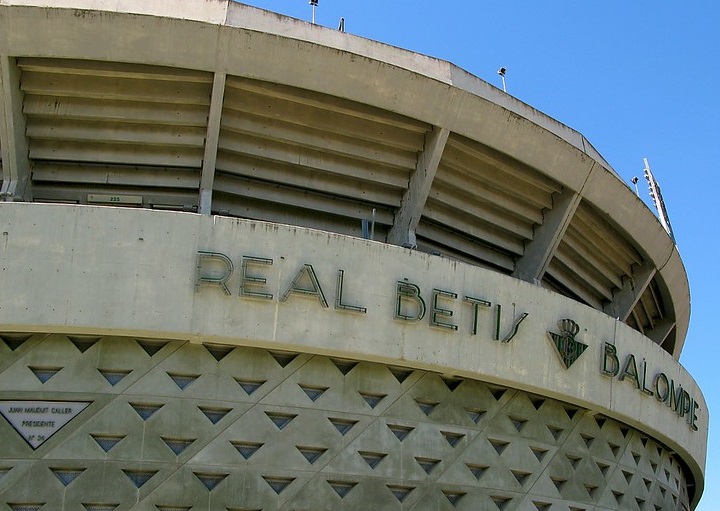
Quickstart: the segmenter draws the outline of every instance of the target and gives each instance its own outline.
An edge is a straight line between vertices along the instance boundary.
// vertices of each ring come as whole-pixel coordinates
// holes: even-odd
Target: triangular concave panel
[[[263,476],[263,478],[270,487],[278,494],[282,493],[296,478],[292,478]]]
[[[248,396],[252,395],[255,391],[259,389],[267,380],[250,380],[235,378],[235,380],[238,384]]]
[[[360,451],[358,453],[366,462],[373,470],[387,455],[387,453],[366,452]]]
[[[298,384],[299,386],[307,396],[310,400],[314,402],[321,397],[328,388],[329,387],[319,387],[307,386]]]
[[[387,426],[401,442],[416,428],[406,426],[387,424]]]
[[[94,439],[97,444],[104,450],[102,451],[108,452],[116,446],[126,436],[116,435],[97,435],[91,434],[90,436]]]
[[[85,469],[73,469],[51,468],[51,470],[56,477],[60,480],[63,485],[67,487],[70,484],[79,476],[83,473]]]
[[[326,448],[318,447],[310,447],[296,446],[297,449],[310,464],[314,464],[327,450]]]
[[[387,485],[388,488],[395,497],[399,502],[403,502],[406,497],[414,490],[414,487],[401,486],[393,485]]]
[[[64,368],[60,367],[38,367],[28,366],[28,367],[42,384],[46,383],[50,379],[61,370]]]
[[[338,495],[343,498],[358,484],[356,482],[336,481],[327,481],[328,483]]]
[[[297,415],[291,414],[276,413],[270,412],[265,412],[267,416],[275,425],[279,430],[283,429],[298,416]]]
[[[110,385],[114,386],[124,379],[129,373],[130,375],[131,370],[123,370],[101,369],[98,368],[98,371]]]
[[[343,436],[347,434],[358,421],[354,420],[341,419],[337,418],[328,418],[328,419],[336,429]]]
[[[128,403],[134,410],[144,421],[148,420],[151,416],[163,406],[163,404],[134,403]]]
[[[257,442],[230,442],[235,448],[246,460],[253,456],[264,444]]]
[[[216,424],[229,413],[233,409],[227,408],[218,408],[198,407],[201,412],[214,424]]]
[[[125,474],[133,483],[137,488],[140,488],[159,471],[150,471],[128,470],[122,470]]]
[[[174,454],[179,455],[191,444],[193,443],[195,439],[188,439],[172,438],[160,437],[167,446]]]
[[[198,473],[192,472],[198,479],[207,489],[209,491],[211,491],[226,478],[229,474],[218,474],[202,473]]]

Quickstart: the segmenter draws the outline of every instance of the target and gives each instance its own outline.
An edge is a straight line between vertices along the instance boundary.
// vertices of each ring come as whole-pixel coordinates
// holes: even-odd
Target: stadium
[[[0,149],[0,510],[308,511],[345,509],[555,511],[626,510],[693,510],[702,496],[709,416],[702,392],[679,362],[688,328],[691,303],[687,275],[674,241],[660,221],[581,134],[447,62],[226,0],[107,1],[103,0],[0,1]]]

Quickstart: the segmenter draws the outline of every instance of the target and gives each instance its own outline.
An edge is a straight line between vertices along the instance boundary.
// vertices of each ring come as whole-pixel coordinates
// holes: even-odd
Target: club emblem
[[[584,352],[588,346],[576,340],[575,337],[580,329],[579,325],[571,319],[561,319],[557,324],[560,333],[548,332],[550,338],[566,368],[569,368],[580,356]]]

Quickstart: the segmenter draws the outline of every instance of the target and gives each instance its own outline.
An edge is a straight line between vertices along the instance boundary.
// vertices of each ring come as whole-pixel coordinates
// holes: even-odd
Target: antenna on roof
[[[504,67],[500,67],[497,72],[500,76],[502,81],[502,87],[504,92],[507,92],[506,89],[505,74],[506,76],[506,68]]]
[[[344,32],[345,32],[345,18],[343,17],[341,17],[339,22],[338,29],[339,31]]]
[[[316,8],[318,5],[318,1],[320,0],[309,0],[309,4],[311,5],[312,9],[312,23],[315,24],[315,14]]]
[[[633,184],[635,188],[636,194],[639,198],[640,197],[639,195],[638,184],[637,184],[639,180],[637,176],[633,177],[631,181]]]
[[[644,171],[644,176],[648,182],[650,195],[653,200],[655,207],[658,212],[659,219],[662,225],[674,242],[676,241],[671,227],[666,207],[663,200],[659,185],[655,179],[650,169],[649,163],[647,158],[644,158],[644,162],[645,166]]]

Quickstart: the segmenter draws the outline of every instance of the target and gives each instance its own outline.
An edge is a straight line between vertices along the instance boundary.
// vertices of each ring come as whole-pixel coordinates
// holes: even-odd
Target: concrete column
[[[415,169],[410,178],[408,187],[405,191],[400,207],[396,213],[394,223],[388,234],[388,243],[404,246],[408,245],[412,246],[416,245],[415,230],[419,222],[450,132],[446,129],[435,126],[431,132],[426,133],[423,151],[419,153]]]
[[[15,58],[5,55],[0,55],[0,116],[2,120],[2,128],[0,132],[0,143],[3,167],[3,182],[0,191],[0,200],[7,201],[22,201],[31,200],[30,176],[31,166],[29,155],[29,146],[26,134],[26,121],[22,110],[23,96],[20,86],[20,71]]]
[[[226,79],[226,74],[222,73],[216,72],[214,76],[205,143],[199,201],[199,212],[202,214],[211,214],[212,194],[217,156],[220,126]]]
[[[644,332],[646,336],[661,346],[668,348],[666,344],[672,340],[671,333],[676,325],[675,321],[669,318],[665,318],[655,323],[653,329]],[[671,352],[675,352],[674,347]],[[678,352],[677,356],[679,356]]]
[[[581,200],[581,195],[565,187],[560,193],[553,196],[553,207],[545,212],[543,223],[535,229],[533,240],[528,243],[525,247],[524,255],[516,263],[514,276],[526,281],[536,283],[541,280]]]
[[[607,314],[624,322],[629,316],[652,280],[657,271],[651,262],[646,261],[632,270],[632,274],[623,278],[623,287],[613,295],[613,301],[605,306],[604,309]]]

